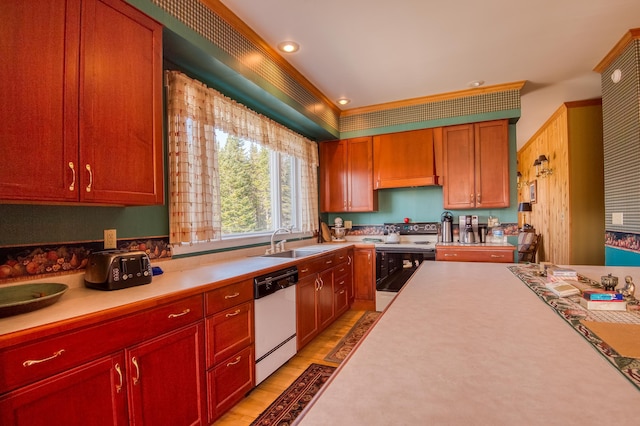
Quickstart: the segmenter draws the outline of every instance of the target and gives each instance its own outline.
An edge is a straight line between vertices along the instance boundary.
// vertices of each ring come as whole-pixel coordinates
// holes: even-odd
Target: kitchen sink
[[[319,253],[326,251],[326,249],[310,248],[308,249],[302,248],[296,249],[286,250],[281,252],[269,254],[262,255],[259,257],[268,257],[289,258],[298,258],[310,256]]]

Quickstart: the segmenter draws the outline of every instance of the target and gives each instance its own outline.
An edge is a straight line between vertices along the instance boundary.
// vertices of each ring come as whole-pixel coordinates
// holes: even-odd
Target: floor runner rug
[[[635,357],[639,350],[635,339],[637,334],[628,335],[621,340],[617,334],[624,331],[621,327],[636,326],[640,325],[640,305],[628,305],[627,311],[592,311],[582,307],[579,301],[580,295],[559,298],[545,287],[546,278],[538,275],[539,265],[509,266],[508,267],[523,283],[570,325],[625,377],[640,390],[640,358]],[[600,288],[600,283],[578,273],[578,280],[571,283],[583,290]],[[619,342],[624,341],[624,346]],[[615,350],[618,345],[619,351]]]
[[[381,313],[373,311],[366,311],[364,314],[351,329],[331,351],[323,360],[330,362],[341,363],[347,356],[375,322]]]
[[[335,370],[336,367],[317,364],[313,363],[254,421],[251,426],[289,426],[306,406],[313,397],[320,389]]]

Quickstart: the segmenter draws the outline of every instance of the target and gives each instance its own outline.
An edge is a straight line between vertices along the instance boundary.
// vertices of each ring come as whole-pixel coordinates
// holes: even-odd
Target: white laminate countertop
[[[449,262],[424,262],[350,357],[342,364],[326,386],[295,422],[300,425],[567,425],[639,425],[640,391],[624,377],[566,322],[502,264]],[[573,266],[580,273],[597,280],[608,272],[623,279],[628,274],[640,283],[640,268]]]
[[[131,304],[183,293],[187,294],[215,288],[217,283],[221,283],[236,279],[249,279],[263,271],[276,269],[301,261],[297,259],[270,257],[260,257],[264,252],[264,247],[253,249],[227,253],[217,256],[199,256],[153,263],[153,266],[160,266],[165,272],[161,275],[154,276],[151,283],[130,288],[112,291],[104,291],[86,288],[84,284],[84,273],[48,277],[27,282],[33,283],[54,282],[66,284],[70,287],[55,304],[32,312],[0,319],[0,348],[13,338],[13,334],[45,326],[54,328],[58,323],[76,318],[91,315],[99,316],[104,312]],[[353,245],[353,243],[325,243],[317,247],[326,252]],[[289,244],[287,248],[300,248],[300,244]],[[14,285],[27,283],[19,282]]]

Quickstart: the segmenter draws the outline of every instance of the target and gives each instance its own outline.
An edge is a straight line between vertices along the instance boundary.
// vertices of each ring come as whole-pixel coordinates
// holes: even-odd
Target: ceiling
[[[300,51],[284,56],[293,66],[330,99],[349,98],[352,103],[339,108],[343,110],[468,89],[471,81],[483,80],[486,86],[527,80],[521,95],[521,117],[517,125],[517,143],[520,148],[563,102],[601,97],[600,75],[593,70],[629,29],[640,27],[640,0],[539,0],[532,2],[499,0],[439,2],[427,0],[268,0],[220,0],[272,47],[285,40],[293,40],[300,44]]]

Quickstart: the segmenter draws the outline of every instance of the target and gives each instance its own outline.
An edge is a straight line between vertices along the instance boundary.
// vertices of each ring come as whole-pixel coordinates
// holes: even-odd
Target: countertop
[[[348,424],[353,425],[413,425],[424,424],[447,425],[559,425],[590,424],[637,425],[640,391],[624,377],[566,322],[541,300],[503,264],[450,262],[424,262],[349,358],[343,362],[328,384],[297,420],[296,424],[309,425]],[[621,278],[630,275],[640,283],[640,268],[571,266],[581,274],[597,280],[608,272]]]
[[[124,314],[155,306],[161,301],[169,301],[221,287],[221,286],[253,277],[262,273],[299,262],[300,258],[296,259],[272,257],[262,257],[265,247],[228,253],[220,256],[200,256],[154,263],[153,266],[160,266],[165,272],[161,275],[154,276],[150,284],[113,291],[104,291],[86,288],[84,284],[84,273],[42,278],[27,283],[56,282],[66,284],[70,287],[55,304],[32,312],[0,319],[0,348],[10,344],[18,343],[23,335],[28,336],[34,329],[38,330],[40,336],[73,328],[73,320],[83,318],[83,325],[106,320]],[[326,252],[354,245],[353,241],[344,243],[325,243],[317,246]],[[287,249],[298,248],[303,245],[290,244]],[[307,242],[304,246],[316,246]],[[19,282],[14,285],[26,284]]]

